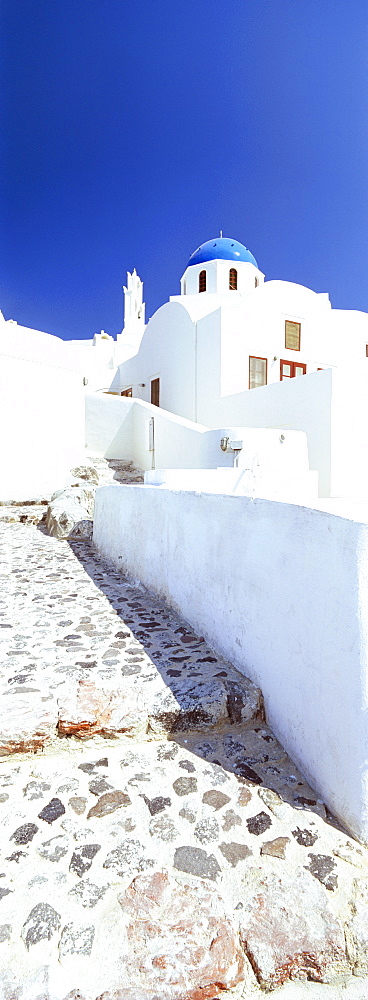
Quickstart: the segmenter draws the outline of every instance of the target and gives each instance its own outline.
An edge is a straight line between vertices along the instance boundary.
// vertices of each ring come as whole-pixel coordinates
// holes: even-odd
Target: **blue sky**
[[[144,283],[147,316],[179,289],[179,279],[193,250],[220,230],[248,245],[267,277],[292,280],[329,293],[334,307],[368,310],[368,0],[2,0],[0,8],[3,109],[1,149],[1,257],[0,307],[6,318],[67,338],[89,337],[102,328],[115,335],[123,326],[122,284],[135,265]]]

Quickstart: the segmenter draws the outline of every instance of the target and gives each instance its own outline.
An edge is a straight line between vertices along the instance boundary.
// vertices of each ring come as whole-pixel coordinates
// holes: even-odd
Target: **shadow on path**
[[[234,773],[240,783],[269,789],[296,810],[307,810],[315,813],[340,830],[345,830],[329,812],[292,762],[265,722],[262,698],[257,695],[257,689],[227,661],[212,650],[202,636],[198,636],[166,603],[139,585],[135,585],[125,576],[98,555],[90,541],[69,539],[70,548],[98,589],[105,595],[121,622],[121,629],[116,632],[123,637],[129,629],[137,643],[137,657],[123,657],[120,667],[122,678],[140,674],[141,684],[153,683],[152,693],[155,698],[154,673],[160,674],[167,691],[166,731],[159,734],[150,733],[149,738],[167,738],[190,750],[213,765]],[[179,716],[171,713],[170,708],[174,699],[180,707]],[[226,712],[218,712],[219,703],[226,701]],[[139,661],[139,646],[146,655]]]

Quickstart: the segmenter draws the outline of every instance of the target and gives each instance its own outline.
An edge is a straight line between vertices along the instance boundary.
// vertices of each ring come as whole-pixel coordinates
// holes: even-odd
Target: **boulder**
[[[92,680],[83,679],[74,685],[65,687],[59,697],[59,713],[58,730],[59,736],[71,736],[82,737],[95,735],[112,736],[122,733],[126,735],[133,736],[145,734],[147,729],[147,714],[144,709],[142,701],[142,696],[136,688],[124,688],[108,689],[96,686]]]
[[[49,534],[58,538],[66,538],[76,536],[91,537],[93,524],[94,500],[94,489],[82,486],[72,486],[67,489],[54,494],[47,509],[46,520],[46,528]]]
[[[131,987],[144,988],[148,995],[174,1000],[180,997],[217,997],[219,989],[231,989],[243,980],[245,963],[237,932],[226,913],[225,903],[214,888],[198,880],[180,879],[160,870],[147,874],[138,875],[118,899],[127,923],[127,953],[124,958],[125,970]]]
[[[353,893],[353,897],[350,904],[352,914],[348,929],[348,933],[349,949],[354,969],[354,974],[358,976],[368,976],[368,879],[358,879],[354,881]]]
[[[94,465],[81,465],[71,469],[71,474],[75,479],[80,480],[85,480],[90,482],[96,485],[98,485],[100,477],[98,472]]]
[[[244,880],[244,887],[241,897],[243,907],[240,911],[240,936],[246,953],[262,989],[273,989],[292,979],[329,983],[349,974],[345,945],[344,929],[331,908],[326,890],[310,873],[299,869],[291,872],[286,870],[279,875],[264,868],[248,870]]]
[[[161,689],[154,695],[149,708],[149,719],[150,731],[156,735],[161,735],[194,729],[199,730],[223,722],[247,722],[255,718],[262,717],[263,705],[261,691],[247,678],[240,678],[239,682],[228,682],[214,676],[210,681],[201,680],[197,682],[192,679],[171,682],[171,690],[167,687]]]
[[[37,692],[13,695],[8,691],[2,695],[1,703],[0,724],[0,754],[8,754],[41,751],[51,739],[56,736],[57,714],[56,701],[47,699],[48,691]]]

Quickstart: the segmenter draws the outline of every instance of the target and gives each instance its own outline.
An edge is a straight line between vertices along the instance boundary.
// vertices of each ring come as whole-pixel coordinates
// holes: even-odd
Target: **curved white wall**
[[[269,721],[286,748],[330,808],[359,837],[368,842],[368,526],[314,510],[263,500],[178,492],[156,487],[113,486],[96,490],[94,540],[101,554],[173,604],[190,624],[218,650],[262,687]]]

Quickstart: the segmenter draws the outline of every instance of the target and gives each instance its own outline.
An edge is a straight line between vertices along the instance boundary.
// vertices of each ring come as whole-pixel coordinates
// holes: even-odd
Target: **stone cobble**
[[[164,604],[99,560],[89,541],[58,541],[31,524],[0,524],[2,558],[0,603],[1,685],[0,741],[3,753],[0,782],[1,846],[0,875],[0,997],[4,1000],[194,1000],[224,996],[253,997],[293,979],[305,979],[305,997],[312,996],[307,980],[340,986],[353,974],[368,982],[368,853],[335,822],[265,723],[260,692]]]

